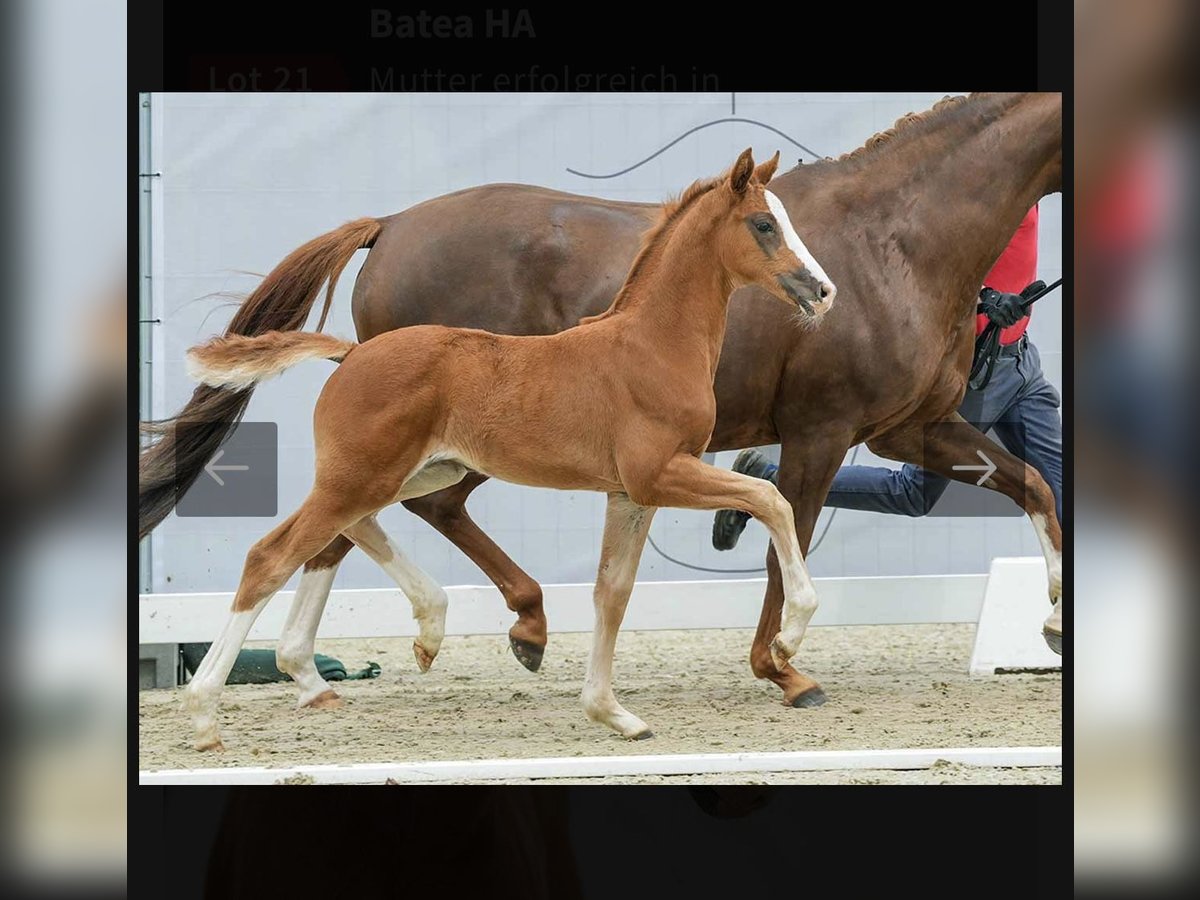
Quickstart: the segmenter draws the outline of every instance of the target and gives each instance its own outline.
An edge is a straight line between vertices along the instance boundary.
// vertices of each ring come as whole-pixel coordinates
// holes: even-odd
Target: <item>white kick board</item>
[[[1042,635],[1042,625],[1053,609],[1048,598],[1048,578],[1045,561],[1039,557],[1024,558],[996,558],[992,561],[979,618],[969,670],[971,675],[993,675],[999,669],[1027,669],[1061,668],[1062,659],[1047,646]]]
[[[139,771],[140,785],[270,785],[303,775],[318,784],[380,784],[389,778],[400,783],[477,782],[496,779],[593,778],[639,774],[684,775],[737,772],[761,772],[820,771],[850,769],[884,769],[907,770],[930,768],[940,760],[975,766],[1004,767],[1062,767],[1061,746],[996,748],[921,748],[913,749],[658,755],[440,761],[432,762],[294,766],[281,768],[233,767],[186,770]]]

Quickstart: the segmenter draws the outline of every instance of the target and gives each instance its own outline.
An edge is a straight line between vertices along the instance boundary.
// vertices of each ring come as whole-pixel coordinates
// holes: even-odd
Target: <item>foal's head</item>
[[[837,289],[798,236],[781,201],[766,188],[777,167],[780,153],[756,167],[749,147],[742,153],[719,185],[711,193],[713,203],[723,202],[725,208],[718,225],[716,245],[722,264],[738,285],[757,285],[788,304],[796,306],[808,320],[817,321],[829,310]]]

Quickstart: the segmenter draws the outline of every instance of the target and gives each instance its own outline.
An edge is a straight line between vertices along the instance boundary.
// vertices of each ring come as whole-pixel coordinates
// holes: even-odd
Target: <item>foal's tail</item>
[[[190,401],[175,418],[141,425],[144,432],[159,435],[157,442],[141,452],[139,460],[139,539],[149,533],[173,508],[177,498],[192,485],[206,464],[243,414],[253,391],[248,385],[238,389],[204,385],[197,386]],[[375,218],[362,218],[350,222],[299,247],[275,267],[237,310],[225,334],[251,336],[274,332],[295,332],[304,326],[323,284],[329,282],[317,330],[323,328],[340,274],[358,249],[372,247],[384,224]]]
[[[215,338],[187,351],[187,372],[193,379],[211,387],[244,390],[267,378],[273,377],[303,360],[321,358],[341,362],[357,343],[317,332],[273,332],[253,337],[230,335]]]

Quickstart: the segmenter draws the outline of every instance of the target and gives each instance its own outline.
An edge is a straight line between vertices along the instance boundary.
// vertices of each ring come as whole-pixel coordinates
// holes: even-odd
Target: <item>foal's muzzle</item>
[[[778,282],[788,296],[809,316],[819,317],[824,315],[831,305],[836,294],[836,288],[832,283],[816,278],[806,269],[800,269],[792,272],[777,276]]]

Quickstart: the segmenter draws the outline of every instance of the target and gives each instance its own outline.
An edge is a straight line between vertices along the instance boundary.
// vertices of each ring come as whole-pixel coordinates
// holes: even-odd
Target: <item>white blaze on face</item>
[[[765,198],[770,210],[782,228],[785,242],[801,261],[809,272],[823,284],[828,287],[827,301],[831,302],[836,292],[835,286],[795,231],[785,208],[779,198],[769,190],[764,190]]]

